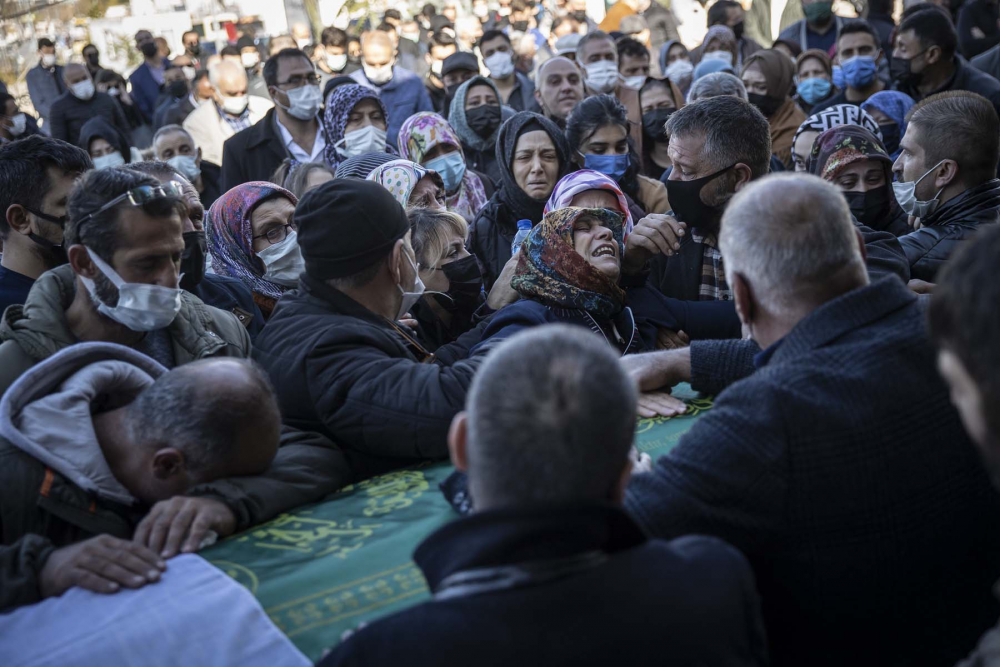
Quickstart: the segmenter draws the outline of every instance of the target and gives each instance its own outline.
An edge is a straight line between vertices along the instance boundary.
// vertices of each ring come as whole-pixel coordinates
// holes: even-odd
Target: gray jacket
[[[66,88],[62,80],[63,74],[63,66],[57,65],[51,70],[44,68],[39,64],[27,72],[26,79],[31,101],[40,119],[48,119],[53,102],[65,92]]]

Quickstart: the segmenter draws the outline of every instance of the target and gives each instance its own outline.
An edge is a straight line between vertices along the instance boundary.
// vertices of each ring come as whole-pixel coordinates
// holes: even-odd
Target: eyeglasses
[[[309,85],[319,85],[320,81],[320,77],[316,73],[311,73],[307,75],[298,75],[291,77],[288,81],[277,84],[280,88],[286,86],[290,89],[298,88],[308,84]]]
[[[126,201],[133,207],[143,207],[157,200],[170,198],[183,199],[183,185],[176,181],[170,181],[155,186],[145,185],[132,189],[116,197],[96,210],[86,214],[77,221],[77,234],[83,225],[94,217]]]
[[[266,238],[269,244],[273,245],[282,241],[287,237],[288,231],[292,226],[289,224],[285,224],[278,227],[273,227],[263,234],[251,237],[251,241],[261,238]]]

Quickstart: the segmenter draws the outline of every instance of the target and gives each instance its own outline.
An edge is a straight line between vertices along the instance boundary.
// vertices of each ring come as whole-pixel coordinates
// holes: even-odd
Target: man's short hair
[[[493,40],[497,38],[501,38],[509,44],[511,44],[511,41],[508,35],[500,30],[492,29],[484,32],[477,44],[477,48],[482,52],[482,46],[485,42]]]
[[[458,49],[458,43],[456,38],[450,30],[440,30],[432,33],[430,36],[428,48],[454,46]]]
[[[715,72],[703,76],[692,83],[686,100],[688,104],[704,99],[720,96],[732,96],[744,100],[748,100],[746,89],[741,80],[733,74],[726,72]]]
[[[191,29],[183,31],[182,36],[181,35],[182,41],[183,41],[185,37],[189,34],[193,34],[197,36],[200,41],[200,36],[198,32],[195,30]]]
[[[91,169],[93,164],[87,151],[60,140],[41,135],[33,135],[23,139],[11,142],[0,147],[0,238],[6,239],[10,230],[6,218],[6,210],[15,203],[39,211],[46,194],[51,186],[47,169],[53,167],[70,174],[79,174]]]
[[[162,375],[151,385],[142,391],[126,410],[126,428],[133,443],[142,443],[151,447],[174,446],[184,453],[188,469],[194,471],[212,471],[239,456],[242,437],[261,426],[280,423],[280,413],[273,388],[266,373],[251,360],[228,358],[224,363],[239,364],[247,374],[248,383],[230,391],[218,391],[218,387],[203,381],[204,374],[196,372],[201,365],[221,363],[219,359],[201,360],[182,365]]]
[[[728,20],[728,10],[732,8],[738,8],[742,9],[741,5],[733,0],[719,0],[709,8],[707,14],[707,26],[710,27],[717,25],[726,25]]]
[[[944,59],[949,59],[955,54],[958,41],[956,30],[949,14],[936,6],[928,4],[903,20],[897,31],[897,35],[912,30],[924,50],[935,45],[940,47]]]
[[[996,344],[1000,337],[1000,281],[996,280],[997,259],[1000,255],[1000,224],[983,226],[955,252],[937,276],[937,282],[928,312],[930,334],[936,345],[950,351],[956,355],[982,394],[983,404],[982,411],[992,438],[1000,438],[1000,347]]]
[[[636,39],[629,37],[624,37],[619,39],[616,45],[619,61],[619,63],[625,55],[632,58],[650,58],[650,54],[648,49]]]
[[[70,195],[67,210],[69,218],[64,233],[64,244],[67,248],[73,245],[82,244],[97,253],[100,258],[110,265],[115,252],[120,245],[119,212],[130,205],[127,200],[105,211],[95,213],[103,206],[122,194],[140,186],[157,186],[161,184],[157,178],[125,167],[116,167],[88,171],[75,185]],[[155,200],[142,207],[147,214],[156,217],[165,217],[185,209],[183,199],[170,197]]]
[[[403,16],[399,10],[390,8],[391,9],[386,9],[383,15],[383,20],[387,19],[391,19],[401,21]]]
[[[266,60],[263,67],[263,78],[267,86],[276,86],[278,83],[278,67],[279,63],[282,59],[301,58],[307,62],[313,68],[312,62],[306,53],[300,49],[296,48],[288,48],[280,51]]]
[[[565,504],[574,502],[607,500],[625,468],[635,432],[637,395],[635,385],[622,370],[618,357],[602,337],[582,328],[560,324],[540,326],[511,337],[490,354],[474,378],[467,397],[469,482],[474,496],[507,505]]]
[[[925,161],[929,168],[944,159],[954,159],[959,164],[959,178],[969,188],[996,177],[997,164],[1000,159],[1000,120],[992,103],[980,95],[967,91],[945,91],[928,97],[916,104],[908,115],[908,126],[916,126],[920,132],[920,142],[925,152]]]
[[[767,120],[755,106],[739,98],[726,95],[701,99],[680,109],[668,118],[666,125],[666,134],[670,136],[674,134],[683,135],[699,134],[704,136],[705,142],[704,149],[712,165],[717,169],[723,169],[738,163],[744,163],[750,168],[753,178],[760,178],[769,172],[771,149],[770,127]]]
[[[224,57],[229,56],[234,56],[239,57],[241,54],[240,49],[233,45],[227,45],[220,50],[220,56]]]
[[[867,21],[863,19],[856,19],[843,22],[837,38],[838,43],[845,35],[861,33],[866,33],[871,36],[874,45],[877,50],[882,48],[881,38],[875,28]]]
[[[54,48],[55,45],[51,39],[44,37],[37,40],[37,49],[40,50],[43,48]]]
[[[348,34],[342,29],[331,26],[324,29],[321,34],[321,44],[325,47],[340,47],[346,50],[349,42]]]
[[[130,163],[128,168],[135,171],[152,176],[160,180],[164,179],[171,180],[179,178],[186,182],[187,178],[167,162],[153,159],[155,160],[147,160],[136,163]]]
[[[375,30],[387,33],[396,33],[396,27],[392,24],[385,22],[381,22],[383,23],[378,24]]]
[[[864,275],[865,268],[850,211],[840,189],[820,178],[806,174],[775,174],[749,184],[732,198],[722,218],[719,246],[724,257],[727,279],[738,273],[747,279],[757,300],[775,314],[786,314],[804,301],[818,306],[833,297],[831,290],[843,283],[830,280],[851,266]]]
[[[614,41],[609,34],[601,30],[594,30],[582,36],[579,41],[576,48],[577,60],[582,62],[580,55],[591,41],[604,40],[611,41],[614,46]]]

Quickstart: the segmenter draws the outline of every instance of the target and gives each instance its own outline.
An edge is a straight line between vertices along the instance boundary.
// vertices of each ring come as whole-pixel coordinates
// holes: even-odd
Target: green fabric
[[[326,649],[337,644],[345,631],[428,599],[429,595],[423,576],[410,558],[414,549],[428,534],[456,517],[437,486],[454,470],[449,464],[439,463],[388,473],[348,487],[317,504],[308,505],[235,536],[201,552],[202,556],[247,587],[256,596],[273,622],[313,661],[318,660]],[[699,398],[683,385],[673,392],[690,403],[688,414],[674,419],[642,419],[637,429],[637,447],[655,459],[671,450],[701,412],[711,407],[711,400]]]

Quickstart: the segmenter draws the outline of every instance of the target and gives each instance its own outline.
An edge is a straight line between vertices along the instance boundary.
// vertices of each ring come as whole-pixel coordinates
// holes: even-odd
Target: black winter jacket
[[[224,193],[237,185],[253,181],[267,181],[285,158],[289,156],[276,125],[274,109],[272,107],[262,119],[250,127],[237,133],[225,141],[223,146],[221,192]]]
[[[386,319],[372,312],[343,293],[303,274],[299,288],[284,294],[254,344],[253,357],[267,371],[275,387],[286,424],[326,435],[344,447],[359,477],[429,459],[441,459],[447,456],[446,437],[453,416],[464,407],[466,394],[480,359],[466,359],[470,347],[482,336],[478,327],[428,357]]]
[[[130,127],[121,107],[115,99],[106,93],[96,92],[90,100],[83,101],[74,96],[71,92],[67,91],[53,103],[48,121],[51,137],[73,144],[80,142],[83,128],[93,118],[103,118],[130,142]],[[122,155],[128,162],[129,156],[127,149]],[[87,146],[82,147],[87,150]]]
[[[958,248],[961,243],[972,236],[981,224],[990,224],[1000,221],[1000,180],[994,179],[970,189],[947,202],[924,221],[922,228],[898,238],[910,265],[912,277],[929,282],[934,282],[938,271],[951,254]]]
[[[497,192],[487,203],[470,226],[468,244],[468,250],[480,260],[485,288],[488,292],[511,256],[511,245],[517,230],[517,222],[508,208],[501,203]],[[535,225],[539,221],[532,221]]]

